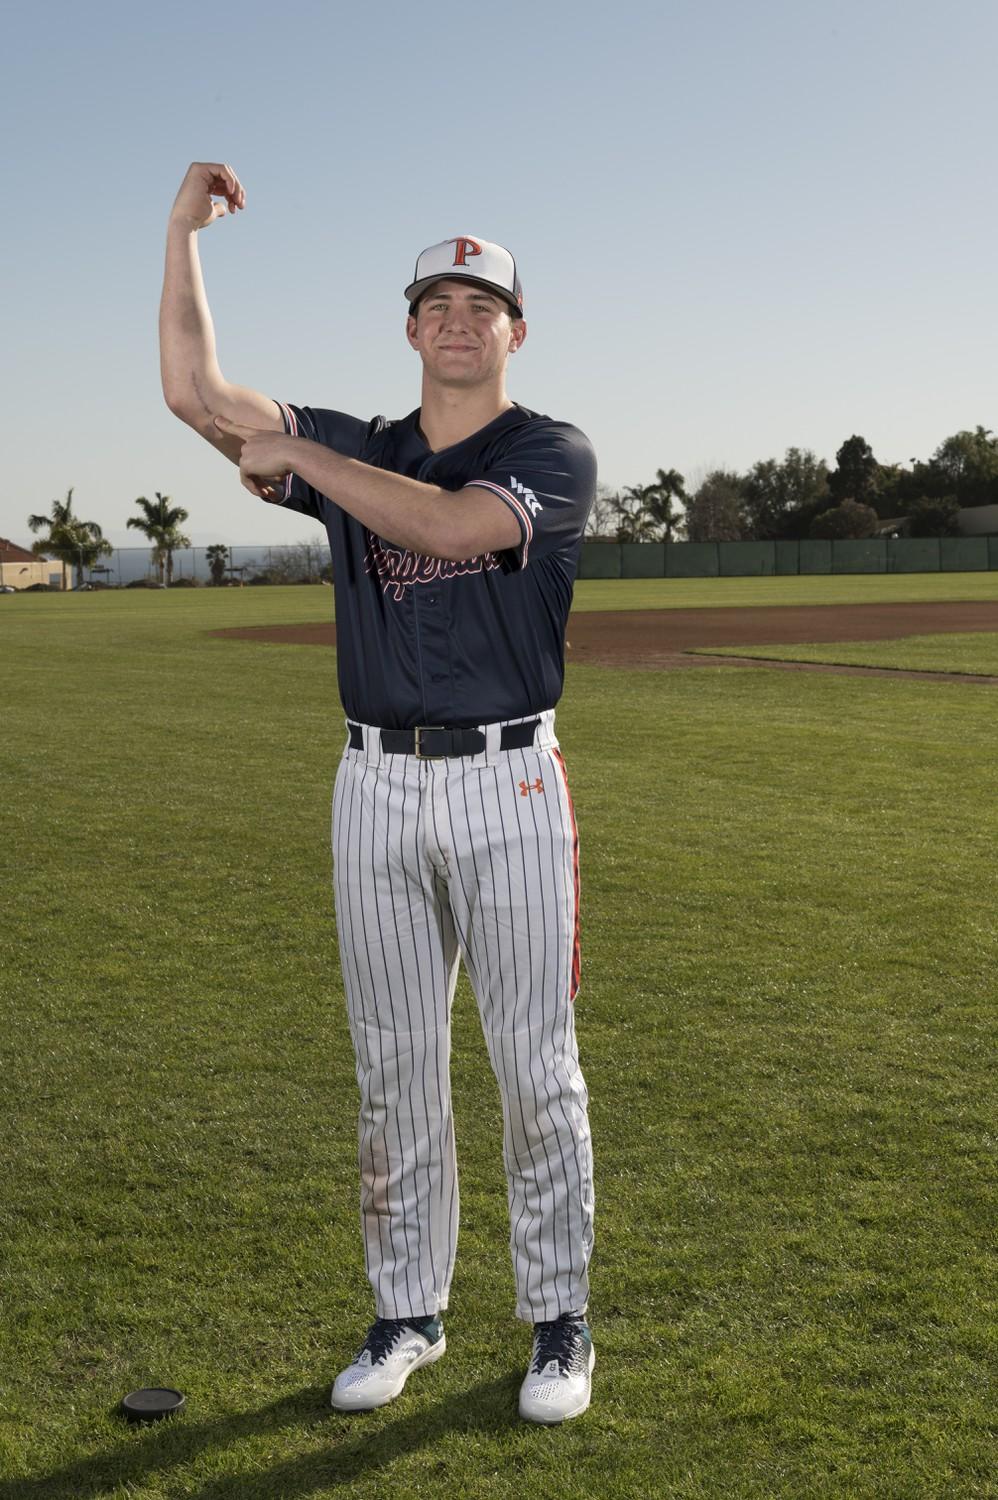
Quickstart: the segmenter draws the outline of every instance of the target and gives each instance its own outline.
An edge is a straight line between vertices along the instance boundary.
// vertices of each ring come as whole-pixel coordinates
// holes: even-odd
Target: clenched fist
[[[195,162],[191,164],[182,183],[171,211],[171,222],[182,223],[189,228],[198,229],[205,227],[224,215],[245,207],[245,192],[233,169],[227,164]]]

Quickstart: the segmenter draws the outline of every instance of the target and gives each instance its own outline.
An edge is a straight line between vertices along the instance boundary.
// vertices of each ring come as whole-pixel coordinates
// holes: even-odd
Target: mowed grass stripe
[[[580,610],[730,608],[765,606],[848,605],[881,602],[905,603],[998,600],[998,572],[903,575],[838,575],[697,579],[583,580],[577,583],[573,608]]]
[[[919,671],[990,676],[998,676],[998,634],[983,632],[979,633],[914,636],[891,640],[856,642],[813,643],[710,648],[708,654],[715,656],[727,655],[755,659],[896,669],[902,671]]]
[[[572,668],[559,721],[582,833],[584,965],[578,1015],[597,1149],[598,1234],[592,1311],[598,1351],[594,1407],[581,1422],[547,1433],[517,1423],[514,1402],[530,1338],[513,1320],[498,1102],[467,985],[457,995],[454,1074],[462,1177],[462,1232],[444,1362],[414,1378],[401,1402],[353,1423],[325,1411],[326,1385],[370,1316],[356,1215],[353,1067],[335,959],[327,851],[330,784],[343,736],[332,653],[210,638],[219,603],[207,593],[85,613],[109,595],[57,600],[4,656],[6,831],[3,847],[6,1178],[3,1206],[3,1499],[64,1495],[271,1497],[413,1493],[508,1496],[563,1487],[610,1495],[991,1494],[994,1407],[988,1372],[995,1307],[991,1035],[996,947],[990,868],[998,829],[991,707],[956,686],[712,668],[668,675]],[[126,1431],[110,1411],[125,1389],[166,1380],[187,1390],[190,1414],[168,1428]],[[265,600],[249,590],[223,593],[226,623],[258,623]],[[258,592],[283,620],[310,591]]]

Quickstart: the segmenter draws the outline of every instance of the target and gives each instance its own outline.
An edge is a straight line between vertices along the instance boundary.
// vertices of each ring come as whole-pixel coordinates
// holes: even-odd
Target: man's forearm
[[[212,392],[220,389],[222,378],[216,355],[214,330],[202,276],[195,229],[180,221],[171,221],[168,232],[164,281],[160,312],[160,348],[163,391],[168,405],[178,415],[211,436]]]
[[[287,438],[288,465],[294,473],[373,532],[396,545],[430,557],[462,561],[486,551],[516,546],[520,539],[519,528],[512,516],[500,511],[497,532],[494,514],[483,521],[489,531],[483,532],[482,510],[494,511],[494,503],[486,491],[477,491],[475,499],[347,458],[326,446],[301,438]]]
[[[369,529],[399,546],[430,556],[444,556],[438,549],[453,538],[453,523],[457,518],[445,504],[455,496],[439,488],[347,458],[331,449],[305,439],[289,439],[293,472],[319,492],[326,495]]]

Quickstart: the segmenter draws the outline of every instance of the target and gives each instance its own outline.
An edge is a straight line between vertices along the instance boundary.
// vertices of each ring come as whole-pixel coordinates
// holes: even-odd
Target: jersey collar
[[[459,442],[439,450],[431,450],[419,424],[421,409],[417,408],[404,419],[401,425],[410,427],[414,437],[425,449],[427,454],[437,458],[460,451],[467,444],[474,444],[477,448],[485,435],[491,436],[497,435],[508,428],[516,427],[532,419],[535,414],[527,409],[515,403],[483,427],[470,434]]]

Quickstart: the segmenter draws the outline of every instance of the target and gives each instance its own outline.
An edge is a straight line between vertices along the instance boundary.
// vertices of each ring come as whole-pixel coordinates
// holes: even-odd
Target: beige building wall
[[[62,589],[69,589],[73,584],[65,563],[55,560],[36,559],[30,562],[20,561],[0,561],[0,584],[5,584],[22,590],[36,583],[53,584]]]

